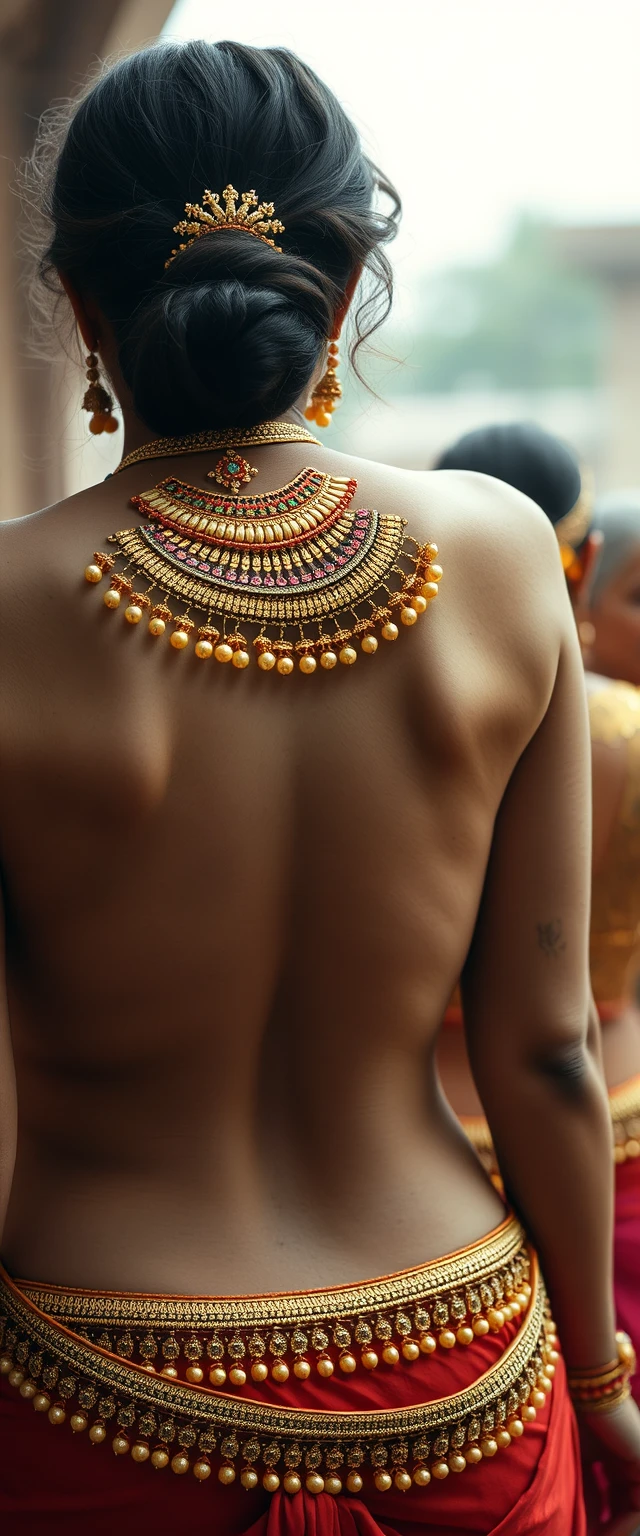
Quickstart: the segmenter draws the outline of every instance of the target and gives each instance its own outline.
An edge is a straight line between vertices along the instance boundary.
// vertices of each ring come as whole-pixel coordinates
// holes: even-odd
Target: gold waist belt
[[[609,1099],[613,1129],[614,1147],[614,1159],[617,1164],[640,1156],[640,1073],[631,1079],[612,1089],[609,1094]]]
[[[509,1218],[487,1238],[448,1258],[362,1285],[261,1297],[197,1298],[101,1293],[13,1282],[0,1270],[1,1375],[55,1425],[67,1424],[97,1445],[110,1439],[114,1452],[205,1481],[215,1469],[219,1481],[274,1491],[281,1485],[292,1496],[305,1484],[309,1492],[359,1492],[369,1475],[378,1489],[419,1487],[475,1464],[517,1440],[551,1391],[558,1345],[537,1263],[516,1220]],[[494,1365],[462,1391],[400,1409],[355,1411],[335,1409],[336,1376],[326,1410],[282,1405],[241,1394],[248,1364],[254,1384],[271,1377],[284,1385],[292,1358],[298,1396],[311,1370],[308,1354],[315,1350],[317,1371],[328,1381],[336,1362],[348,1376],[357,1368],[354,1346],[360,1347],[363,1370],[410,1365],[418,1358],[500,1331],[517,1319],[517,1330]],[[234,1392],[224,1391],[218,1374],[226,1368]]]
[[[640,1156],[640,1074],[609,1091],[609,1100],[613,1137],[613,1156],[615,1163],[620,1164]],[[492,1176],[497,1176],[499,1172],[490,1129],[484,1116],[459,1116],[460,1121],[467,1136],[477,1152],[487,1172]]]

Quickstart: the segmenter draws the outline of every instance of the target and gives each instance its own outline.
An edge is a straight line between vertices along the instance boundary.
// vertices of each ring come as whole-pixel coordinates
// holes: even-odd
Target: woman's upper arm
[[[561,602],[556,675],[546,713],[513,771],[499,809],[479,914],[462,984],[470,1056],[483,1097],[491,1093],[491,1084],[519,1060],[550,1057],[586,1038],[590,992],[588,970],[591,840],[590,754],[586,699],[581,659],[570,612]]]

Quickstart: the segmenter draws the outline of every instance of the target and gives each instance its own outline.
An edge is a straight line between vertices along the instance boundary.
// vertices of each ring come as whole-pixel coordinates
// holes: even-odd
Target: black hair
[[[439,457],[434,469],[467,469],[493,476],[523,492],[539,505],[554,525],[575,505],[581,490],[581,474],[576,456],[566,444],[534,423],[521,422],[492,425],[469,432],[460,438]]]
[[[212,426],[250,426],[286,411],[305,388],[321,356],[352,274],[361,264],[373,278],[373,292],[359,305],[354,353],[388,311],[392,296],[391,268],[382,247],[395,234],[401,205],[393,188],[364,154],[356,129],[333,94],[307,66],[286,49],[256,48],[233,42],[192,41],[156,45],[115,63],[91,87],[72,113],[43,208],[53,230],[39,273],[52,286],[61,272],[82,295],[93,298],[114,330],[122,371],[139,417],[160,433],[184,433]],[[205,188],[221,193],[229,182],[241,193],[254,187],[260,201],[272,201],[286,233],[276,237],[283,254],[244,232],[230,231],[199,239],[164,268],[177,239],[172,230],[189,202],[201,202]],[[372,206],[378,189],[390,196],[392,207],[386,216]]]

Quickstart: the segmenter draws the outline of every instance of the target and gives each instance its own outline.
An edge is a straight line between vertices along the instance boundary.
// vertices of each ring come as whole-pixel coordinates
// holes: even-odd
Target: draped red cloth
[[[618,1326],[628,1332],[640,1351],[640,1158],[634,1158],[616,1167],[614,1227],[614,1285]],[[640,1402],[640,1373],[634,1376],[632,1383],[633,1396]]]
[[[640,1345],[640,1157],[616,1166],[615,1180],[614,1235],[614,1285],[618,1326],[628,1332],[638,1349]],[[594,1517],[593,1531],[601,1529],[613,1515],[626,1513],[629,1507],[628,1484],[620,1481],[611,1465],[598,1463],[595,1470],[599,1511]],[[640,1371],[632,1378],[632,1391],[636,1400],[640,1405]]]
[[[213,1474],[205,1484],[114,1456],[108,1444],[93,1447],[85,1434],[73,1436],[67,1425],[55,1429],[0,1378],[0,1530],[8,1536],[90,1536],[286,1536],[419,1536],[424,1531],[440,1536],[585,1536],[577,1435],[568,1398],[563,1363],[559,1362],[552,1392],[538,1418],[520,1440],[494,1458],[424,1489],[379,1493],[367,1483],[360,1497],[299,1494],[292,1498],[281,1491],[270,1497],[260,1489],[248,1492],[238,1483],[223,1488]],[[334,1409],[387,1408],[449,1394],[463,1387],[497,1360],[516,1327],[511,1323],[502,1335],[475,1341],[468,1350],[454,1349],[444,1357],[421,1358],[411,1369],[386,1370],[341,1380],[298,1382],[292,1377],[283,1389],[270,1386],[273,1399],[299,1406]]]

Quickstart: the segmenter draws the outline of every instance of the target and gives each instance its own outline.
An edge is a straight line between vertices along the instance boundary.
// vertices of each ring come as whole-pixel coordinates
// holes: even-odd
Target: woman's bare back
[[[35,517],[0,527],[3,680],[0,695],[0,832],[7,929],[7,980],[19,1108],[18,1153],[2,1251],[12,1272],[103,1288],[229,1293],[331,1284],[412,1264],[460,1247],[498,1223],[502,1209],[441,1096],[432,1059],[437,1027],[473,936],[497,811],[513,769],[546,712],[556,679],[561,625],[556,589],[544,577],[551,558],[544,519],[520,497],[517,519],[508,515],[516,494],[480,476],[407,474],[301,445],[253,450],[264,490],[279,486],[306,464],[358,477],[357,504],[404,514],[415,536],[437,540],[445,573],[440,597],[417,628],[350,669],[311,678],[242,674],[154,644],[107,611],[82,578],[83,566],[109,533],[140,520],[127,501],[171,472],[203,484],[212,456],[146,463]]]

